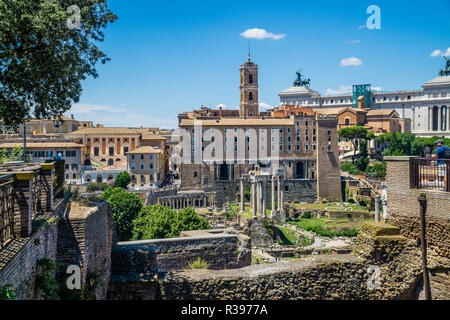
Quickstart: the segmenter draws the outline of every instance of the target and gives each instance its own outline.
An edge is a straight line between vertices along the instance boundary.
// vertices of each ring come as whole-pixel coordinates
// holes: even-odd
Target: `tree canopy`
[[[373,132],[369,132],[366,127],[360,126],[354,126],[350,127],[346,127],[339,129],[338,134],[339,138],[349,139],[353,145],[354,153],[352,157],[352,163],[354,163],[355,155],[358,148],[359,142],[359,140],[369,140],[373,139],[374,136]]]
[[[133,230],[133,221],[137,216],[142,207],[141,199],[135,194],[127,192],[121,188],[108,188],[101,197],[106,200],[110,206],[112,211],[114,223],[115,223],[117,236],[119,241],[125,241],[130,240]]]
[[[134,223],[133,236],[133,240],[179,237],[181,231],[192,230],[207,229],[209,228],[207,220],[197,214],[193,208],[189,207],[177,211],[165,206],[157,205],[143,207]]]
[[[32,1],[14,0],[1,0],[0,5],[0,118],[9,126],[16,126],[31,117],[42,118],[59,118],[70,108],[73,102],[78,102],[82,91],[81,82],[89,76],[98,77],[96,66],[98,62],[105,63],[109,58],[96,45],[104,40],[103,29],[119,18],[107,8],[107,0],[92,0],[88,1],[78,0],[36,0]],[[80,10],[80,28],[69,28],[68,23],[75,13],[67,9],[75,4]]]
[[[387,143],[388,147],[383,151],[383,155],[393,156],[410,155],[415,155],[419,156],[423,155],[425,146],[427,145],[422,139],[416,138],[414,134],[410,133],[390,132],[381,135],[375,138],[375,141],[382,143]],[[436,140],[437,138],[431,144]]]
[[[131,176],[128,172],[124,171],[117,175],[114,181],[114,185],[115,187],[119,187],[125,189],[126,189],[128,185],[131,181]]]

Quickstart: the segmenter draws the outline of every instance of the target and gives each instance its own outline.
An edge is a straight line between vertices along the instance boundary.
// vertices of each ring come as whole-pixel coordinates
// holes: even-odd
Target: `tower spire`
[[[247,62],[250,62],[250,39],[248,42],[248,57]]]

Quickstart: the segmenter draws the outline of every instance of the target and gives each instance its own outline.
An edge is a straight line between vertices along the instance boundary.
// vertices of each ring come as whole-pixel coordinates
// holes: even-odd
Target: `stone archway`
[[[97,183],[102,183],[103,182],[103,178],[102,175],[98,174],[100,175],[97,175],[96,179]]]

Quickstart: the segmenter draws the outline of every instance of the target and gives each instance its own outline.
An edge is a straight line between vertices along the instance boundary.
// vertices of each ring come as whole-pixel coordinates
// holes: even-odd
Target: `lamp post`
[[[24,140],[23,145],[23,160],[25,164],[26,162],[27,157],[26,154],[26,123],[24,120],[23,127]]]

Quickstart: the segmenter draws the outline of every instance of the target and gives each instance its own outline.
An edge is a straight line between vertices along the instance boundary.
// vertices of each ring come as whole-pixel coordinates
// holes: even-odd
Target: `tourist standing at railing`
[[[446,177],[449,173],[446,173],[447,169],[446,162],[444,161],[439,161],[439,159],[450,159],[450,148],[444,145],[444,141],[440,139],[439,138],[436,142],[435,140],[436,149],[435,154],[432,155],[432,157],[438,159],[437,164],[438,168],[438,172],[439,182],[443,181],[445,187],[446,183]]]

